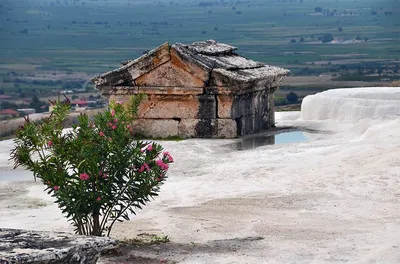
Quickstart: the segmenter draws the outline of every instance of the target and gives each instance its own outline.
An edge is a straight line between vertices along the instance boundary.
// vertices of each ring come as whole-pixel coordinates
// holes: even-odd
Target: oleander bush
[[[10,156],[15,162],[15,167],[21,166],[33,172],[35,179],[40,179],[46,186],[48,193],[55,197],[55,201],[70,222],[74,225],[76,233],[84,235],[109,236],[112,228],[116,221],[129,220],[129,216],[137,211],[158,194],[160,187],[167,178],[168,165],[173,162],[173,158],[168,152],[164,152],[161,144],[134,139],[135,128],[134,123],[138,106],[142,100],[141,96],[135,96],[128,105],[117,102],[111,102],[109,110],[97,114],[91,119],[85,114],[81,114],[78,119],[78,124],[67,130],[63,125],[71,109],[69,100],[62,102],[54,102],[54,109],[50,117],[38,122],[33,122],[26,118],[25,124],[16,131],[15,147]]]

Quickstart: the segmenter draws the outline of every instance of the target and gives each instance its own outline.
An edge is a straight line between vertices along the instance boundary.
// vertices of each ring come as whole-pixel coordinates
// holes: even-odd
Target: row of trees
[[[317,39],[322,41],[322,43],[326,43],[330,42],[335,39],[334,38],[332,34],[331,33],[327,33]],[[290,40],[290,43],[295,43],[298,41],[294,38]],[[300,43],[305,41],[303,37],[302,36],[299,40]]]
[[[358,13],[354,11],[351,11],[345,10],[342,12],[338,12],[335,8],[335,10],[326,9],[319,6],[318,6],[314,8],[314,11],[317,13],[321,13],[326,16],[349,15],[360,15],[363,13]],[[374,16],[378,15],[379,12],[383,13],[386,16],[391,16],[393,13],[393,11],[387,10],[382,9],[384,8],[380,8],[380,11],[371,11],[371,15]]]
[[[82,80],[72,80],[68,81],[56,80],[31,80],[20,78],[16,78],[8,76],[7,76],[3,78],[3,83],[25,84],[39,85],[44,86],[60,86],[64,89],[71,89],[78,88],[76,89],[82,88],[86,81]]]
[[[326,43],[330,42],[334,40],[334,38],[333,34],[329,33],[327,33],[322,36],[318,37],[318,40],[322,42],[322,43]],[[361,41],[367,41],[370,39],[367,37],[356,36],[355,39]],[[293,38],[293,39],[290,40],[290,43],[297,43],[297,40]],[[303,42],[306,40],[302,37],[301,37],[298,42],[302,43]],[[340,32],[344,31],[343,30],[343,28],[339,27],[338,30]],[[314,40],[314,36],[310,37]]]

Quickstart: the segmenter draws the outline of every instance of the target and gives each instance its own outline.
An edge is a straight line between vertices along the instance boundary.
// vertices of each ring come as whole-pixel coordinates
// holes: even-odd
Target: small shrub
[[[173,158],[158,144],[134,139],[134,121],[141,98],[136,96],[126,108],[122,104],[111,102],[109,111],[98,113],[91,122],[86,114],[81,114],[78,119],[78,124],[66,132],[63,125],[70,110],[69,101],[57,102],[50,117],[39,123],[34,123],[27,118],[25,124],[17,130],[15,142],[16,146],[11,155],[16,167],[21,166],[33,172],[35,179],[39,178],[46,186],[46,191],[55,198],[58,205],[69,221],[75,226],[75,230],[78,234],[99,236],[109,234],[116,221],[129,220],[129,213],[135,214],[137,209],[141,209],[152,198],[158,195],[161,185],[167,178],[166,173]]]
[[[291,92],[287,94],[286,98],[288,102],[292,104],[297,102],[298,100],[298,95],[296,93],[292,92]]]
[[[330,33],[326,33],[328,34],[323,35],[321,41],[322,39],[322,43],[332,42],[330,41],[334,40],[334,38],[332,34]]]
[[[151,245],[165,243],[171,242],[167,235],[160,235],[160,236],[152,234],[144,233],[141,234],[138,234],[138,236],[139,237],[131,239],[125,238],[120,242],[127,244],[131,244],[139,246],[146,245]]]
[[[314,11],[320,13],[323,11],[323,8],[321,7],[316,7],[315,6]]]

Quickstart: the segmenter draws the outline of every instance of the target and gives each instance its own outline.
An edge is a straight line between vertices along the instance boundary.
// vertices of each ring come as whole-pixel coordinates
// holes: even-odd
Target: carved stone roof
[[[191,61],[208,70],[212,69],[221,68],[230,70],[254,68],[263,66],[264,64],[247,59],[231,52],[234,50],[230,50],[230,53],[226,53],[227,49],[220,52],[208,53],[207,54],[195,51],[191,45],[185,45],[180,43],[176,43],[171,47],[174,49],[182,56]]]
[[[235,53],[236,47],[214,41],[213,40],[195,42],[189,45],[178,43],[170,46],[167,42],[136,59],[122,62],[122,67],[118,69],[105,73],[92,79],[98,90],[102,87],[131,86],[144,86],[148,83],[154,84],[154,82],[143,82],[142,77],[164,64],[170,62],[183,71],[191,74],[204,83],[204,87],[211,86],[225,87],[228,89],[245,90],[255,86],[264,86],[275,87],[279,85],[284,76],[288,74],[288,70],[247,59]],[[161,84],[149,86],[164,86]],[[171,80],[168,84],[166,86],[171,85]]]
[[[179,43],[177,43],[172,46],[181,56],[186,58],[186,59],[195,63],[207,70],[219,71],[219,73],[225,75],[233,80],[249,81],[254,80],[260,80],[264,78],[286,76],[289,71],[285,69],[278,67],[266,65],[263,63],[247,59],[233,52],[236,48],[228,45],[219,43],[212,40],[208,40],[210,41],[196,42],[191,45],[186,45]],[[208,52],[204,52],[205,49]]]

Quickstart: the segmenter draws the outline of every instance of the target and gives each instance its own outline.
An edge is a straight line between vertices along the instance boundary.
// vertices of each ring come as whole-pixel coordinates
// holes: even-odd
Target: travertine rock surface
[[[0,263],[30,263],[35,264],[44,263],[48,264],[52,263],[71,264],[89,264],[96,263],[102,250],[112,248],[116,245],[116,241],[106,237],[94,237],[80,236],[67,233],[20,230],[16,229],[0,229]]]

